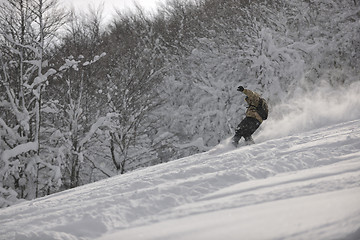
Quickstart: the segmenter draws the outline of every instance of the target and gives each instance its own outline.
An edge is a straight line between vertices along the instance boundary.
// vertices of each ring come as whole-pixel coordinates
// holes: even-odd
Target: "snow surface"
[[[352,240],[360,239],[360,120],[353,120],[285,137],[264,141],[254,145],[231,149],[226,141],[210,151],[159,165],[139,170],[73,189],[19,204],[0,210],[0,240],[9,240],[62,239],[66,240],[81,239],[115,240],[120,239],[316,239]]]

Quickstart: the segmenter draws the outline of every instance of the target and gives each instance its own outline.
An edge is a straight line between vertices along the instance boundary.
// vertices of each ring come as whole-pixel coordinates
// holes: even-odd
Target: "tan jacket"
[[[243,93],[248,97],[245,99],[249,105],[248,110],[247,108],[246,115],[247,117],[251,117],[257,119],[261,124],[263,121],[263,120],[256,110],[257,105],[258,106],[260,99],[260,95],[250,90],[246,89],[244,89]]]

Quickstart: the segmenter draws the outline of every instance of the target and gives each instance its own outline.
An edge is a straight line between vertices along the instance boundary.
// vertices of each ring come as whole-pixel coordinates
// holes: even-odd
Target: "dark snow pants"
[[[257,130],[261,123],[256,119],[251,117],[245,117],[240,123],[237,127],[235,131],[235,135],[233,138],[233,142],[236,146],[241,138],[242,137],[244,137],[245,141],[248,142],[253,142],[251,135]]]

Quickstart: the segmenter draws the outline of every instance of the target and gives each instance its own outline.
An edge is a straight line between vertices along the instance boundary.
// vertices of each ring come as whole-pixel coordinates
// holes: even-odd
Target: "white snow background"
[[[229,139],[207,152],[139,170],[34,200],[25,202],[0,210],[0,240],[93,239],[106,240],[129,239],[262,239],[305,239],[356,240],[360,239],[360,86],[357,81],[348,88],[339,88],[335,89],[325,86],[320,86],[307,95],[294,96],[293,100],[272,107],[270,117],[261,127],[255,136],[257,144],[236,149],[229,147]]]

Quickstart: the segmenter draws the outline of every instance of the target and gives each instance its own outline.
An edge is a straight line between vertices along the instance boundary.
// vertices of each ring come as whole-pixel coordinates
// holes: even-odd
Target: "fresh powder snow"
[[[263,141],[254,145],[233,149],[229,145],[227,140],[211,150],[207,152],[139,170],[34,200],[25,202],[0,210],[0,240],[64,239],[68,240],[83,239],[113,240],[122,239],[262,239],[322,239],[353,240],[360,239],[360,120],[352,120],[329,125],[321,128]]]

